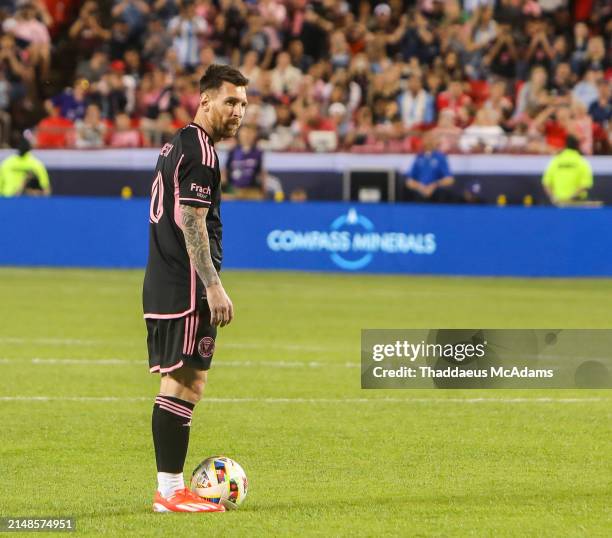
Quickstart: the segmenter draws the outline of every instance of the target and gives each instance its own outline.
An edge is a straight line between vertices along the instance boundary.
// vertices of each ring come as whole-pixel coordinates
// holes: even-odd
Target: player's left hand
[[[233,304],[222,285],[220,283],[206,288],[206,294],[211,314],[210,322],[212,326],[218,326],[223,327],[227,325],[233,320],[234,314]]]

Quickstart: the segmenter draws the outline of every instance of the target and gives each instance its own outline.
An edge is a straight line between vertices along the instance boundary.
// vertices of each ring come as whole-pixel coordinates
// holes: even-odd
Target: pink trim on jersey
[[[179,198],[179,201],[188,201],[199,202],[205,204],[211,205],[212,202],[198,199],[190,198]]]
[[[158,223],[163,213],[163,208],[164,186],[161,173],[159,171],[152,186],[150,209],[150,221],[154,223]],[[157,205],[154,211],[153,203],[157,195]]]
[[[171,371],[175,370],[183,366],[183,361],[181,360],[176,364],[168,368],[162,368],[158,365],[151,368],[150,367],[150,372],[155,372],[159,371],[161,373],[167,373]]]
[[[160,373],[167,373],[175,370],[183,366],[183,361],[181,360],[176,364],[168,368],[160,368]]]
[[[190,259],[191,283],[190,281],[191,297],[191,311],[195,311],[196,307],[196,272]]]
[[[175,201],[174,208],[174,216],[175,224],[182,230],[182,217],[180,209],[179,196],[179,188],[178,175],[180,166],[182,161],[184,157],[184,154],[182,154],[176,167],[173,178],[174,184],[174,197]]]
[[[171,413],[181,417],[191,419],[192,415],[181,412],[174,409],[164,404],[160,403],[156,404],[162,409],[163,409]]]
[[[195,304],[191,304],[193,305],[187,310],[183,312],[179,313],[168,314],[150,313],[144,313],[144,319],[175,319],[183,317],[193,312],[195,308]]]
[[[196,126],[193,127],[197,129],[197,134],[200,144],[202,151],[202,164],[214,168],[215,164],[215,156],[214,151],[208,140],[207,135],[201,129]]]
[[[181,411],[192,415],[192,410],[185,406],[177,403],[162,396],[157,396],[155,400],[156,403],[164,403],[164,404],[174,408],[179,411]]]
[[[201,132],[199,128],[195,126],[193,126],[196,130],[198,139],[201,147],[202,157],[202,164],[207,164],[207,154],[203,137]]]

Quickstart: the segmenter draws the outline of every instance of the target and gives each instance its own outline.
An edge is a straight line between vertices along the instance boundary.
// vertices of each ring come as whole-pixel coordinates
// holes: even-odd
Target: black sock
[[[153,409],[152,420],[152,431],[158,472],[175,473],[182,473],[188,447],[192,413],[195,404],[174,397],[157,395]]]

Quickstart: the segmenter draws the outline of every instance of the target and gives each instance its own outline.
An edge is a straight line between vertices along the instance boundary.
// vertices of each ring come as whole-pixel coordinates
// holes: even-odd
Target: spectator
[[[266,173],[263,164],[263,151],[257,147],[257,130],[256,126],[248,124],[242,126],[238,135],[238,144],[228,152],[224,176],[227,192],[234,195],[238,198],[264,198]]]
[[[570,104],[572,90],[575,84],[575,79],[568,62],[560,62],[556,66],[552,80],[550,90],[555,99],[555,104]]]
[[[399,99],[401,115],[404,127],[408,129],[424,124],[428,124],[432,122],[434,118],[434,105],[433,100],[426,90],[423,89],[420,73],[413,73],[408,80],[406,91],[403,91]]]
[[[76,74],[77,79],[84,79],[90,83],[98,83],[109,68],[109,62],[108,53],[104,50],[95,50],[92,55],[91,58],[82,60],[77,67]]]
[[[452,80],[449,84],[448,90],[440,93],[437,99],[437,107],[439,112],[448,109],[454,113],[456,125],[465,126],[469,119],[469,108],[471,105],[471,99],[464,91],[463,82],[460,80]]]
[[[600,71],[606,71],[610,65],[609,60],[606,55],[606,49],[604,39],[602,36],[594,36],[589,39],[586,54],[584,58],[583,65],[583,70],[590,69]]]
[[[5,95],[4,99],[6,102],[5,106],[14,105],[26,97],[27,91],[27,84],[33,77],[31,68],[22,58],[16,45],[14,36],[11,34],[5,34],[0,37],[0,71],[2,80],[5,82]]]
[[[141,147],[145,145],[142,133],[132,125],[132,121],[128,115],[124,112],[121,112],[116,115],[113,129],[109,141],[109,146],[118,148],[121,147]]]
[[[469,75],[474,78],[483,78],[482,66],[490,64],[493,56],[497,55],[499,50],[505,46],[507,42],[507,35],[498,37],[498,30],[496,21],[493,18],[493,10],[491,6],[486,5],[474,11],[472,18],[467,22],[466,62]],[[494,51],[492,57],[490,51]]]
[[[24,195],[43,195],[48,196],[51,192],[49,177],[46,169],[43,163],[31,154],[31,145],[27,139],[22,138],[19,145],[17,154],[6,158],[0,165],[0,196],[9,197]]]
[[[541,66],[535,66],[531,71],[529,81],[522,85],[518,93],[515,111],[515,119],[524,114],[532,117],[544,106],[548,105],[550,100],[546,89],[547,79],[547,71]]]
[[[430,133],[424,139],[423,151],[416,156],[410,170],[406,175],[405,183],[410,192],[411,199],[415,201],[448,202],[454,199],[451,188],[454,183],[454,179],[450,170],[447,158],[445,154],[435,149],[437,143]]]
[[[571,57],[572,70],[576,73],[582,74],[583,68],[586,61],[589,30],[585,22],[577,22],[574,26],[574,48]]]
[[[71,146],[74,142],[73,138],[74,132],[74,122],[60,116],[58,108],[51,107],[49,115],[41,120],[38,124],[36,130],[36,144],[38,148],[50,148],[64,149]]]
[[[88,81],[83,79],[76,80],[71,88],[67,88],[61,93],[53,97],[45,103],[46,110],[50,114],[52,108],[57,108],[60,116],[73,122],[84,118],[86,107],[88,103],[87,98],[87,93],[89,86]]]
[[[546,26],[546,21],[538,17],[532,17],[527,20],[526,28],[526,32],[529,39],[529,43],[525,55],[525,60],[532,69],[535,66],[541,66],[548,70],[550,67],[555,54],[549,39]]]
[[[596,70],[588,69],[579,83],[575,85],[572,91],[573,97],[583,103],[585,107],[589,108],[593,102],[597,101],[598,97],[598,87],[597,89],[598,80],[602,79],[602,73]]]
[[[403,18],[400,25],[399,31],[401,35],[398,45],[400,54],[404,61],[408,61],[413,57],[417,57],[420,64],[430,64],[439,54],[439,41],[428,20],[421,12],[417,10],[408,18]]]
[[[178,60],[183,67],[189,70],[194,70],[198,63],[198,52],[203,38],[208,30],[208,25],[205,19],[197,14],[194,0],[182,0],[179,15],[173,18],[169,23],[168,30],[174,39],[173,46],[178,56]]]
[[[506,138],[503,130],[498,123],[499,117],[497,113],[486,108],[482,108],[477,113],[474,122],[464,130],[459,142],[459,146],[462,151],[469,152],[479,149],[489,153],[495,150],[502,149],[506,144]]]
[[[304,54],[304,46],[302,42],[298,39],[294,39],[289,43],[288,50],[291,57],[291,64],[298,68],[303,73],[307,72],[309,68],[313,62],[312,58]],[[349,58],[350,61],[350,55]]]
[[[269,134],[268,140],[265,144],[265,149],[277,151],[283,151],[295,148],[295,140],[298,135],[297,130],[294,124],[295,118],[288,104],[282,103],[277,106],[276,113],[277,117],[276,124]]]
[[[598,98],[589,106],[589,113],[593,120],[595,122],[601,125],[605,128],[607,128],[608,124],[612,118],[612,100],[611,96],[610,83],[604,80],[600,80],[597,85],[598,91]]]
[[[255,51],[258,56],[260,66],[264,69],[268,69],[272,61],[273,53],[270,43],[270,37],[264,30],[262,17],[256,14],[249,15],[246,31],[242,37],[241,42],[242,48]]]
[[[47,26],[40,21],[37,17],[38,8],[36,4],[30,0],[19,5],[14,17],[6,20],[3,24],[3,31],[11,33],[27,47],[31,64],[40,68],[40,74],[43,78],[47,76],[50,63],[50,36]]]
[[[258,89],[258,80],[262,69],[258,65],[258,58],[257,54],[254,50],[250,50],[245,53],[243,60],[243,63],[240,68],[241,73],[249,80],[249,89]]]
[[[152,133],[153,138],[150,143],[153,147],[161,147],[165,144],[170,142],[174,136],[178,126],[174,124],[172,115],[168,112],[161,112],[155,122],[155,124]]]
[[[92,87],[89,97],[89,101],[96,104],[101,112],[103,118],[109,120],[114,120],[115,116],[120,112],[129,111],[128,104],[128,94],[124,79],[122,65],[114,62],[115,64],[111,71],[105,74],[100,82]]]
[[[512,101],[506,96],[506,81],[499,79],[492,81],[489,88],[489,95],[487,99],[483,104],[484,108],[496,113],[501,123],[510,118],[513,108]]]
[[[276,67],[272,70],[271,77],[271,86],[273,91],[277,97],[284,95],[295,95],[302,78],[302,72],[291,64],[291,58],[287,52],[280,52],[277,58]]]
[[[492,74],[504,79],[509,80],[515,77],[517,69],[518,52],[512,31],[512,27],[508,24],[500,24],[493,45],[485,55],[483,59],[483,63]]]
[[[172,38],[165,28],[163,19],[153,15],[149,20],[147,24],[146,29],[142,37],[142,56],[144,61],[151,65],[159,65],[164,58],[166,51],[172,46],[173,42]]]
[[[90,0],[86,0],[82,6],[78,17],[69,29],[69,37],[74,43],[74,49],[80,58],[89,58],[94,51],[100,49],[104,43],[111,39],[111,32],[103,27],[100,21],[100,15],[97,2]]]
[[[459,144],[459,140],[463,131],[461,128],[455,125],[455,115],[451,110],[447,109],[440,113],[437,125],[430,132],[433,139],[437,141],[438,150],[443,153],[450,153],[458,150]]]
[[[551,160],[542,179],[543,186],[552,204],[557,205],[574,201],[586,199],[589,190],[593,184],[592,172],[589,163],[578,151],[578,140],[572,136],[568,136],[566,141],[565,148]]]
[[[145,0],[114,0],[114,5],[111,12],[112,18],[119,18],[128,25],[130,36],[137,38],[144,30],[146,23],[146,19],[150,12],[150,6]]]
[[[89,104],[86,110],[85,117],[81,120],[77,120],[75,124],[76,130],[76,147],[80,149],[90,149],[103,147],[106,134],[106,125],[102,120],[99,107],[94,104]]]

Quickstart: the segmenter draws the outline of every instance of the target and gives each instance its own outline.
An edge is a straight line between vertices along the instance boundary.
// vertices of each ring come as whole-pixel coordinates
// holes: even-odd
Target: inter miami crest
[[[203,358],[210,358],[213,354],[215,347],[215,342],[213,338],[207,336],[199,340],[198,347],[198,351],[199,355]]]

